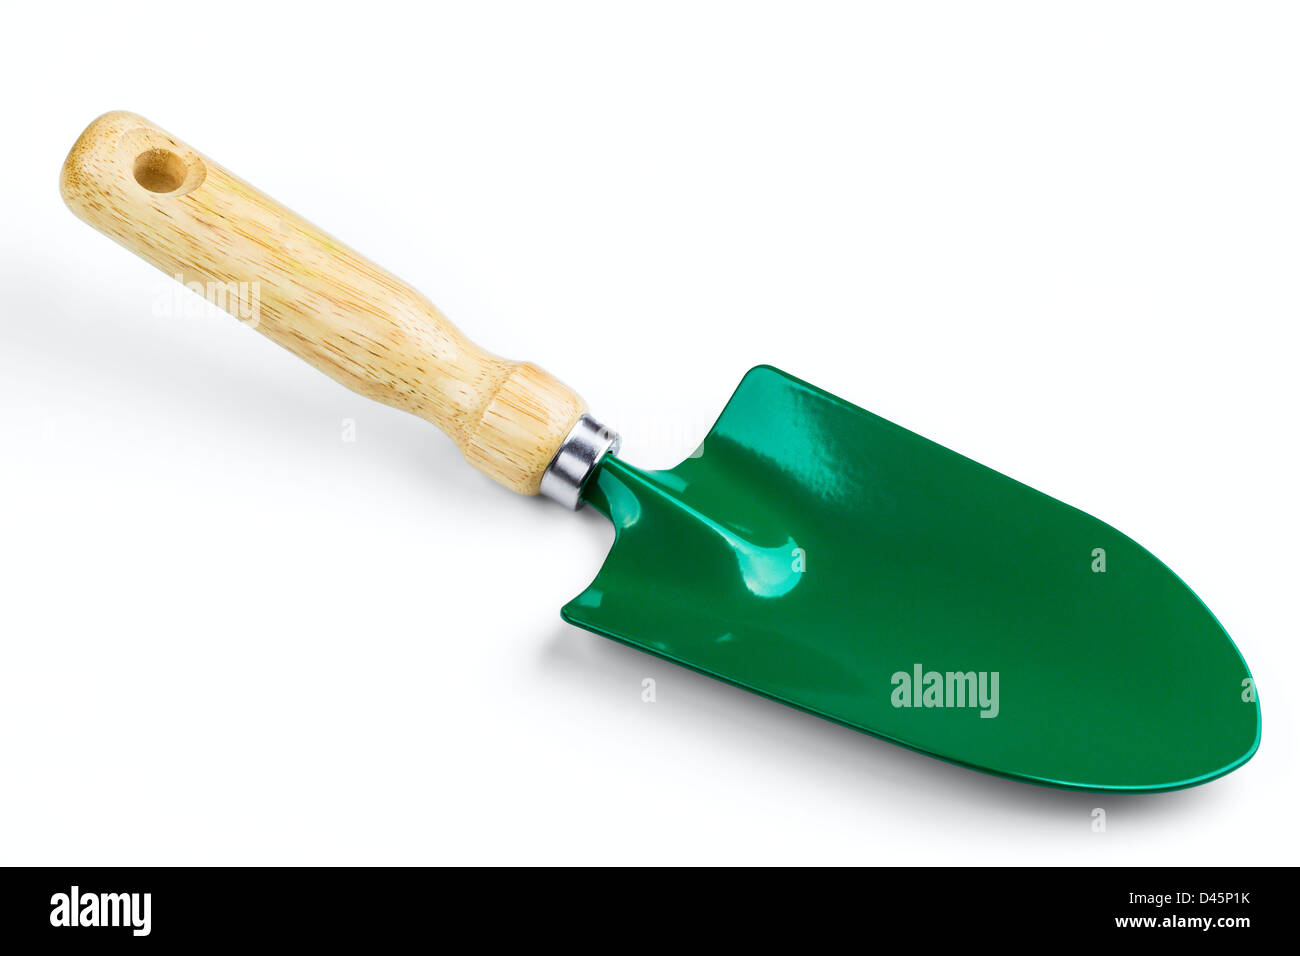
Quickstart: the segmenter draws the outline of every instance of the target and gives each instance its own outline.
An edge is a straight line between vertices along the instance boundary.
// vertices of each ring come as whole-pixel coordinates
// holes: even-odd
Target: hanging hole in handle
[[[189,171],[187,165],[177,153],[163,148],[151,148],[143,151],[136,156],[133,167],[134,177],[139,185],[153,193],[171,193],[183,186]]]
[[[186,196],[204,183],[208,172],[205,162],[197,152],[156,129],[140,126],[125,131],[116,145],[115,153],[118,162],[141,189],[160,198],[176,199]]]

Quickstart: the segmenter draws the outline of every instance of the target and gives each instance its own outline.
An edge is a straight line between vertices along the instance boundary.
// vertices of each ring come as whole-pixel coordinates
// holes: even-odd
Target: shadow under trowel
[[[1126,819],[1158,818],[1166,822],[1198,814],[1217,802],[1216,783],[1182,790],[1147,794],[1098,793],[1066,790],[1020,782],[948,763],[828,721],[562,622],[552,630],[540,654],[540,666],[552,674],[568,675],[591,691],[593,709],[608,705],[608,686],[617,685],[619,694],[633,699],[642,677],[655,676],[661,705],[670,687],[672,706],[685,712],[681,720],[690,724],[692,740],[706,739],[722,753],[748,752],[755,761],[788,763],[791,772],[807,776],[812,786],[845,788],[864,793],[883,788],[968,810],[973,803],[1003,814],[1010,808],[1023,817],[1087,828],[1092,807]]]
[[[52,380],[75,383],[76,391],[94,395],[125,395],[142,403],[165,402],[171,409],[193,407],[195,422],[220,420],[273,437],[278,447],[320,449],[322,434],[338,442],[342,417],[363,415],[366,450],[396,474],[412,473],[455,494],[498,496],[494,483],[468,468],[455,444],[422,419],[354,394],[247,328],[234,330],[249,337],[249,349],[261,353],[248,362],[229,346],[229,330],[238,320],[226,315],[160,316],[153,311],[154,298],[173,281],[158,273],[157,282],[142,285],[138,309],[103,305],[103,290],[94,275],[82,275],[44,257],[27,261],[20,257],[6,257],[0,267],[0,282],[8,289],[29,289],[30,302],[10,301],[6,317],[0,321],[0,348],[11,356],[48,366]],[[210,349],[202,343],[223,323],[222,347]]]
[[[367,444],[388,468],[418,475],[420,480],[500,505],[500,489],[468,468],[455,445],[422,420],[352,395],[335,383],[304,387],[301,380],[268,373],[266,365],[247,366],[205,350],[191,332],[171,329],[152,315],[143,297],[138,310],[104,309],[94,278],[70,272],[52,260],[5,257],[0,275],[6,289],[41,290],[12,301],[6,319],[0,321],[0,349],[39,358],[89,393],[137,392],[143,401],[165,396],[169,406],[193,407],[197,415],[211,416],[214,403],[240,427],[272,434],[281,445],[316,444],[322,428],[336,429],[340,407],[367,409]],[[1217,801],[1216,784],[1159,794],[1101,794],[1066,791],[1020,783],[945,763],[782,705],[564,623],[557,623],[543,648],[540,664],[551,676],[570,679],[591,693],[593,711],[607,704],[613,684],[622,695],[647,675],[670,675],[673,707],[683,709],[695,739],[705,738],[721,752],[746,752],[756,761],[779,762],[824,787],[851,787],[856,793],[884,787],[952,804],[1004,810],[1009,806],[1028,817],[1079,823],[1093,806],[1121,809],[1126,817],[1174,819],[1200,812]],[[613,534],[602,519],[592,519],[592,548],[607,550]]]

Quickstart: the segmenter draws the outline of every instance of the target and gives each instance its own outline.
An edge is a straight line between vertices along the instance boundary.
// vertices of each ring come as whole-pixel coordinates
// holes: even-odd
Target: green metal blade
[[[643,472],[613,457],[606,460],[585,492],[585,500],[612,520],[617,532],[613,548],[591,586],[562,609],[567,621],[813,713],[948,761],[1026,781],[1074,789],[1144,791],[1176,789],[1208,781],[1244,764],[1259,746],[1260,714],[1246,662],[1212,614],[1175,574],[1134,541],[1093,517],[768,366],[749,371],[696,455],[667,471]]]

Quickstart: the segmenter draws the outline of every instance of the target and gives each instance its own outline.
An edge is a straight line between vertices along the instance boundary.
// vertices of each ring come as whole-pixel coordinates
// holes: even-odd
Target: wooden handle
[[[471,465],[516,492],[535,495],[546,468],[586,407],[580,396],[535,365],[504,360],[475,346],[422,295],[144,118],[126,111],[98,117],[79,137],[63,166],[59,185],[65,202],[79,217],[180,281],[218,292],[226,307],[265,335],[360,394],[419,415],[452,436]]]

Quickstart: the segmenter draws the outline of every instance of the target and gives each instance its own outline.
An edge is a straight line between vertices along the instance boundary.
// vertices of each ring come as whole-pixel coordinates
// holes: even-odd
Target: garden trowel
[[[618,437],[590,416],[578,394],[534,365],[503,360],[473,345],[422,295],[138,115],[116,111],[94,121],[73,147],[61,173],[61,194],[78,216],[276,341],[356,392],[422,416],[452,436],[472,465],[515,492],[544,495],[574,509],[588,503],[614,523],[616,543],[590,586],[561,609],[564,620],[795,707],[948,761],[1017,779],[1076,789],[1148,791],[1188,787],[1221,776],[1249,760],[1260,740],[1260,713],[1249,671],[1229,636],[1191,590],[1141,545],[1096,519],[770,366],[749,371],[697,452],[669,471],[643,471],[617,457]]]

